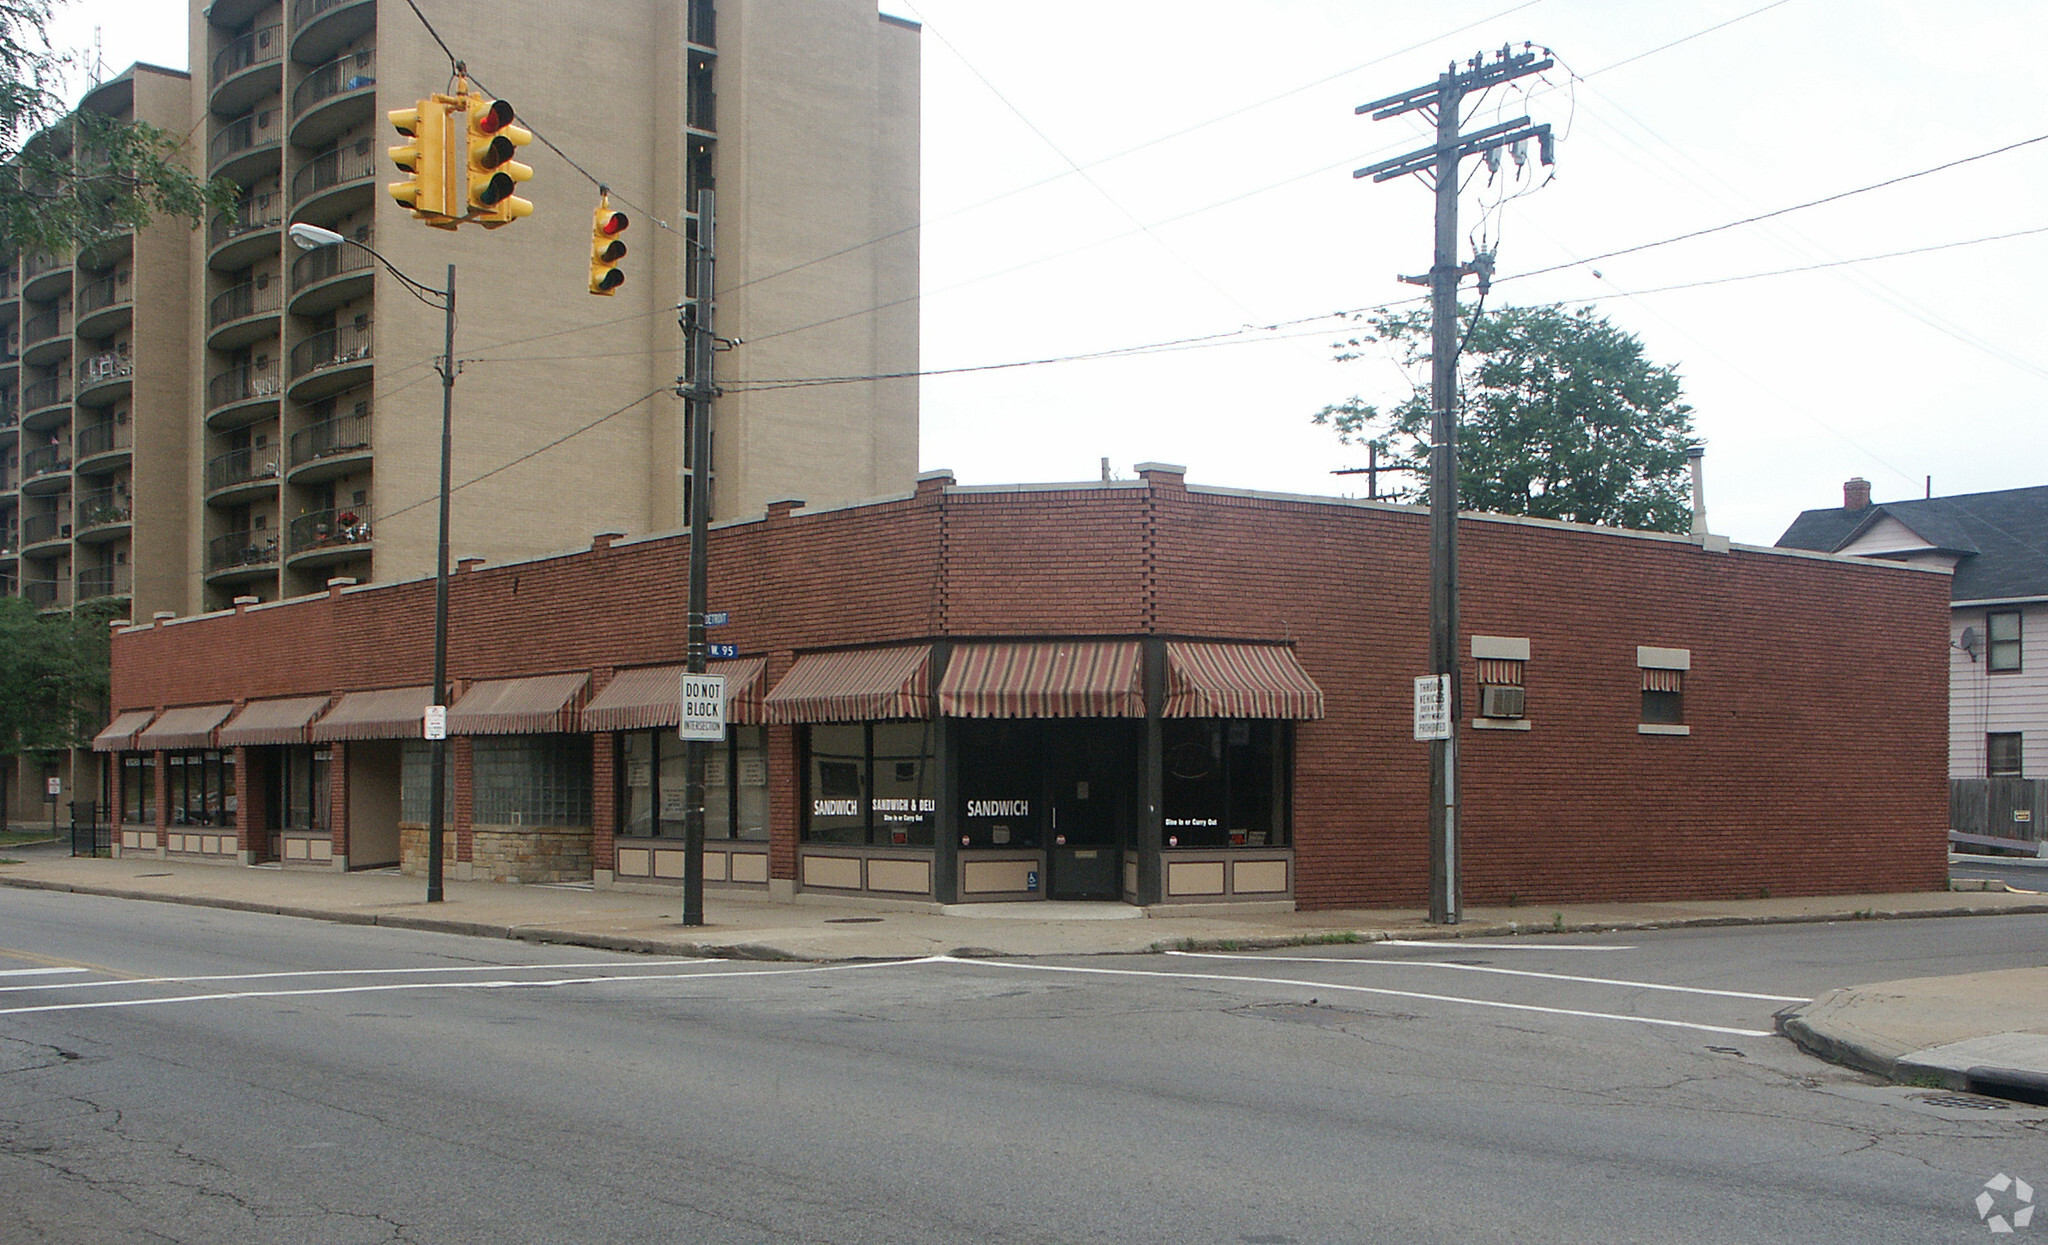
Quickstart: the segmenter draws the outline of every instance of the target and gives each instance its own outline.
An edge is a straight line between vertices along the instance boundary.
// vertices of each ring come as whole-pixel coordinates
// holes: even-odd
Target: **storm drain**
[[[1925,1093],[1913,1095],[1915,1100],[1937,1107],[1985,1111],[2009,1109],[2010,1103],[1998,1099],[1967,1093]]]

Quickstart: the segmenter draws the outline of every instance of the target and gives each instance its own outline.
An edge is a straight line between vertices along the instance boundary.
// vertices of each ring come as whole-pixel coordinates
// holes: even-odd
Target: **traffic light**
[[[592,295],[610,296],[625,282],[625,274],[615,266],[628,252],[620,237],[630,222],[625,214],[610,209],[608,194],[601,194],[600,202],[594,212],[589,290]]]
[[[395,200],[412,211],[415,217],[435,226],[453,229],[459,212],[449,200],[447,145],[450,134],[449,104],[443,96],[418,101],[414,107],[388,112],[389,121],[409,142],[388,148],[390,157],[407,178],[388,187]]]
[[[466,219],[475,219],[488,228],[497,228],[533,213],[532,203],[513,194],[516,185],[532,178],[533,169],[513,159],[519,148],[531,142],[532,132],[514,124],[514,109],[507,101],[470,97],[467,101],[468,138],[467,205]]]

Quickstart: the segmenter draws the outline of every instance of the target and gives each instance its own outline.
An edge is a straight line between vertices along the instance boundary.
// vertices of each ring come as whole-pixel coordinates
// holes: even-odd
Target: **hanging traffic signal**
[[[507,101],[471,97],[467,100],[468,140],[467,207],[466,219],[475,219],[488,228],[497,228],[533,213],[533,203],[513,193],[518,184],[531,179],[534,170],[513,158],[519,149],[532,141],[531,131],[514,124],[514,109]]]
[[[445,97],[438,96],[418,101],[414,107],[390,111],[388,116],[395,129],[409,141],[387,149],[392,161],[408,178],[388,186],[394,199],[412,211],[415,217],[438,227],[453,229],[459,211],[449,200],[447,146],[450,135],[449,103]]]
[[[594,211],[589,291],[593,295],[610,296],[625,282],[625,274],[615,266],[628,252],[620,237],[630,222],[625,214],[610,210],[608,193],[601,193],[600,203]]]

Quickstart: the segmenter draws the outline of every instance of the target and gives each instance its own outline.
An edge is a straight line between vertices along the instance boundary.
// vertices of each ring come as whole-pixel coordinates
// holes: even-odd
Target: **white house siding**
[[[1986,775],[1986,734],[2016,732],[2023,734],[2024,777],[2048,777],[2048,601],[2021,604],[1957,606],[1951,617],[1950,776],[1980,778]],[[2020,671],[1993,674],[1988,671],[1987,614],[2015,609],[2022,613],[2022,655]],[[1975,628],[1976,660],[1959,648],[1964,628]]]

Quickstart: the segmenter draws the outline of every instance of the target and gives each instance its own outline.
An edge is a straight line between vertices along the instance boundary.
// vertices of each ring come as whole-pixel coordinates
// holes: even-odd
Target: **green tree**
[[[1465,509],[1658,531],[1686,531],[1690,525],[1688,449],[1696,440],[1676,369],[1647,361],[1640,341],[1586,307],[1531,306],[1460,314],[1464,341],[1459,360],[1459,505]],[[1388,413],[1357,397],[1321,410],[1313,422],[1333,427],[1344,444],[1376,446],[1389,464],[1406,472],[1414,483],[1393,493],[1410,501],[1428,495],[1431,396],[1425,378]],[[1339,360],[1357,359],[1371,347],[1385,346],[1410,370],[1429,361],[1430,325],[1427,309],[1367,316],[1364,331],[1340,346]]]
[[[90,110],[68,115],[63,95],[64,75],[76,58],[51,46],[46,33],[54,5],[66,0],[0,0],[0,247],[60,255],[123,231],[142,228],[158,213],[201,222],[210,214],[232,210],[240,192],[230,180],[205,181],[185,166],[185,138],[142,122],[122,121]]]

